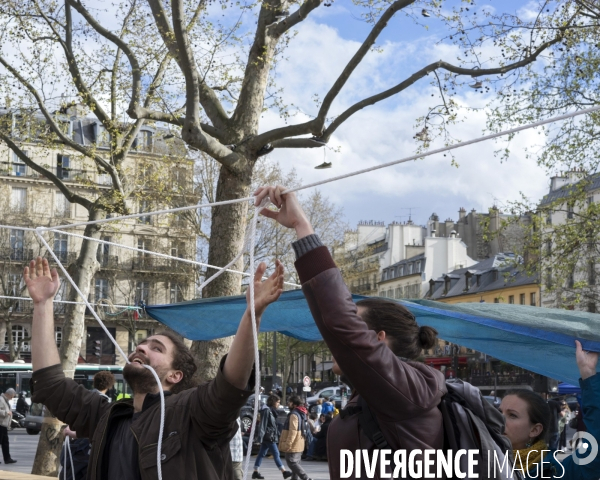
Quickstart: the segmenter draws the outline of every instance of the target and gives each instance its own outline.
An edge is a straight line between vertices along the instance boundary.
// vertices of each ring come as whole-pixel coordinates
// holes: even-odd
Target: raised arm
[[[58,290],[60,283],[56,269],[51,271],[47,259],[38,258],[31,261],[29,266],[24,268],[24,276],[28,291],[33,301],[32,337],[31,341],[32,363],[34,371],[60,363],[58,351],[54,338],[53,300]]]
[[[247,295],[248,306],[242,318],[223,368],[225,379],[232,385],[243,390],[248,383],[254,361],[254,355],[252,325],[250,306],[250,292],[248,288]],[[269,305],[278,299],[283,289],[283,275],[284,271],[282,263],[277,260],[275,272],[265,281],[261,280],[266,270],[266,263],[261,263],[256,270],[254,278],[254,294],[257,329],[259,329],[261,316]]]

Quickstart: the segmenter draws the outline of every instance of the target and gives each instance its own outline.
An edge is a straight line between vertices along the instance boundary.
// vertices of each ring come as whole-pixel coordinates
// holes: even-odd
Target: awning
[[[479,351],[516,366],[571,384],[578,384],[579,374],[575,359],[575,339],[580,340],[586,350],[600,352],[600,314],[509,304],[473,303],[447,304],[425,300],[397,300],[412,312],[420,325],[429,325],[437,330],[440,338],[455,344]],[[173,329],[186,338],[193,340],[207,340],[234,335],[246,307],[245,295],[232,297],[203,299],[171,305],[147,306],[146,310],[150,316]],[[301,290],[283,292],[278,301],[268,308],[262,318],[261,331],[277,331],[304,341],[322,340]],[[352,295],[354,302],[365,297]]]
[[[316,371],[327,371],[332,369],[333,365],[333,361],[324,361],[326,362],[322,362],[317,365],[316,366]]]

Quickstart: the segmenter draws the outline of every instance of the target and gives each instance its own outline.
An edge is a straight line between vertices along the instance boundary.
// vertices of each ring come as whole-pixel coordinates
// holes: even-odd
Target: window
[[[9,296],[21,297],[22,290],[24,285],[22,277],[20,274],[10,273],[8,277],[7,291]],[[25,306],[24,301],[16,300],[15,303],[11,303],[14,308],[16,312],[22,312]]]
[[[397,299],[401,299],[402,297],[402,289],[401,287],[397,287],[395,290],[395,298]]]
[[[534,292],[530,293],[530,305],[533,306],[537,306],[537,303],[536,294],[537,293]]]
[[[383,281],[387,280],[387,270],[384,270],[382,274],[382,279]]]
[[[393,299],[394,298],[393,294],[393,290],[390,288],[389,290],[388,288],[387,294],[387,298]]]
[[[182,285],[177,283],[171,283],[170,286],[170,303],[176,303],[184,301],[184,293],[183,295],[184,290]]]
[[[59,154],[57,157],[57,177],[60,179],[67,179],[71,178],[71,171],[70,158],[71,157]]]
[[[592,313],[596,313],[596,304],[594,302],[590,302],[589,304],[588,302],[588,312]]]
[[[56,192],[55,197],[55,216],[60,217],[70,217],[71,211],[71,204],[62,192]]]
[[[99,302],[100,300],[109,298],[109,283],[107,279],[97,278],[95,281],[95,302]]]
[[[567,287],[570,288],[574,288],[574,274],[571,272],[568,277],[567,282]]]
[[[525,294],[520,294],[520,305],[525,305]]]
[[[546,287],[548,288],[552,288],[553,285],[552,284],[553,280],[552,275],[552,271],[550,267],[549,266],[546,270]]]
[[[499,298],[494,298],[494,303],[500,303]]]
[[[67,288],[68,282],[61,281],[57,294],[55,295],[54,310],[54,314],[62,314],[66,313],[66,304],[61,302],[67,300]]]
[[[137,213],[145,213],[150,211],[149,201],[147,200],[141,200],[139,204],[139,212]],[[148,216],[143,216],[139,217],[139,222],[145,224],[151,224],[151,216],[147,215]]]
[[[149,253],[141,252],[137,252],[137,264],[138,268],[146,266],[149,266],[151,261]],[[150,250],[150,241],[139,237],[137,247],[139,249],[146,250]]]
[[[23,341],[23,345],[29,345],[29,341],[24,339],[30,339],[29,331],[20,325],[12,325],[12,342],[13,348],[18,348]],[[8,330],[5,339],[5,344],[8,344]]]
[[[549,256],[551,256],[552,252],[552,240],[548,239],[547,241],[546,239],[546,254]]]
[[[386,292],[384,291],[380,291],[379,296],[385,298],[386,296]]]
[[[101,267],[107,267],[109,263],[110,245],[101,243],[103,244],[99,244],[97,252],[97,260],[100,264]],[[101,239],[104,241],[109,242],[111,241],[111,237],[107,236],[103,236]]]
[[[399,276],[403,276],[404,274],[404,267],[403,265],[399,267]]]
[[[10,259],[20,261],[24,259],[24,230],[10,230]]]
[[[27,188],[19,188],[13,187],[11,194],[11,210],[16,213],[26,213],[27,209]]]
[[[510,295],[509,298],[509,302],[507,303],[511,304],[514,304],[514,295]]]
[[[153,131],[143,130],[138,134],[137,143],[137,148],[144,151],[151,152],[153,143]]]
[[[552,217],[551,213],[548,213],[546,219],[546,224],[548,225],[552,225]]]
[[[413,272],[413,264],[411,263],[409,264],[408,265],[408,275],[411,275]]]
[[[150,288],[150,282],[142,281],[138,281],[136,285],[136,304],[142,301],[147,304],[149,302]]]
[[[416,262],[415,265],[416,273],[420,273],[421,271],[421,262]]]
[[[567,210],[567,219],[573,219],[574,217],[574,209],[573,205],[568,205]]]
[[[590,286],[596,284],[596,273],[595,264],[593,260],[591,260],[588,265],[588,283]]]
[[[68,255],[68,238],[67,234],[54,232],[54,246],[53,250],[56,255],[61,262],[66,262]]]
[[[19,157],[15,152],[13,152],[13,156],[12,173],[15,176],[25,176],[26,174],[26,165]],[[28,151],[23,151],[23,152],[27,157],[28,155]]]
[[[58,348],[60,346],[62,342],[62,327],[58,326],[56,326],[55,329],[55,342]]]

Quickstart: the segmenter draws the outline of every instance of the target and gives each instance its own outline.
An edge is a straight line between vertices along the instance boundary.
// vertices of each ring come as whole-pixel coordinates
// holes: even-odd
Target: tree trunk
[[[55,418],[45,409],[44,420],[32,470],[32,474],[36,475],[57,476],[61,449],[64,438],[61,429],[62,423]],[[67,305],[62,341],[59,353],[62,367],[67,377],[73,378],[83,339],[85,324],[85,305]],[[90,285],[99,265],[96,259],[98,243],[90,240],[83,240],[79,256],[74,265],[70,266],[67,270],[85,297],[89,298]],[[97,225],[87,225],[83,235],[94,238],[99,238],[101,230]],[[105,212],[98,210],[91,210],[89,216],[89,221],[98,220],[105,217]],[[69,301],[82,301],[74,288],[70,288]],[[65,278],[61,278],[61,282],[69,282]]]
[[[225,266],[239,253],[242,248],[247,222],[248,202],[227,205],[214,207],[212,211],[208,263],[217,266]],[[215,377],[222,357],[228,352],[232,341],[232,336],[209,341],[195,341],[192,345],[192,353],[196,359],[198,369],[195,376],[196,381],[205,381]],[[250,193],[251,182],[254,160],[239,160],[246,163],[234,171],[225,167],[221,167],[217,188],[216,201],[221,201],[247,197]],[[214,297],[238,295],[241,289],[241,275],[225,272],[206,286],[203,292],[203,297]],[[233,268],[241,271],[243,263],[241,259]],[[218,271],[213,269],[207,269],[207,278]]]

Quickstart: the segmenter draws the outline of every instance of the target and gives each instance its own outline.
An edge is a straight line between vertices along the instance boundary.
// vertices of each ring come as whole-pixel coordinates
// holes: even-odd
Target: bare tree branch
[[[298,10],[296,10],[293,14],[276,24],[273,33],[274,36],[278,37],[306,19],[309,14],[321,4],[324,0],[305,0]]]
[[[229,124],[229,119],[215,92],[207,85],[201,81],[193,57],[193,53],[187,36],[188,26],[184,24],[185,20],[183,6],[181,0],[173,1],[172,5],[174,29],[170,26],[161,0],[147,0],[155,19],[159,32],[172,56],[177,62],[186,79],[186,92],[190,89],[195,81],[196,91],[193,96],[187,96],[187,103],[188,109],[193,102],[197,111],[200,102],[208,117],[216,128],[225,130]],[[199,14],[200,4],[194,15]],[[188,78],[193,82],[190,86]],[[199,113],[195,118],[199,121]],[[204,5],[203,0],[199,3]]]
[[[80,0],[66,0],[66,8],[67,22],[70,26],[70,12],[69,5],[73,7],[78,13],[80,13],[95,31],[118,47],[127,57],[131,67],[132,82],[131,97],[128,111],[134,109],[138,106],[140,98],[142,86],[141,81],[141,70],[137,58],[127,43],[121,38],[102,26],[87,10],[81,3]],[[92,100],[95,104],[93,110],[99,109],[99,118],[107,127],[112,125],[112,121],[100,107],[96,106],[98,102]],[[69,69],[74,69],[80,79],[81,76],[76,68],[76,63],[73,57],[73,61],[69,61]],[[84,96],[84,100],[90,96],[91,100],[91,95],[87,90]],[[70,27],[67,31],[70,39]],[[76,85],[83,82],[76,80]]]
[[[326,142],[337,128],[352,115],[361,109],[379,102],[392,96],[404,90],[428,74],[437,70],[442,69],[460,75],[474,75],[478,76],[503,74],[534,62],[541,53],[550,46],[559,42],[563,39],[561,34],[554,39],[544,43],[537,48],[533,54],[517,62],[497,68],[481,69],[472,69],[459,67],[440,60],[429,65],[418,71],[402,82],[394,87],[385,91],[356,103],[337,117],[325,131],[322,136],[322,140]]]
[[[49,170],[42,167],[38,164],[34,162],[23,152],[18,145],[13,142],[10,136],[5,134],[0,129],[0,137],[17,156],[27,165],[34,170],[54,183],[68,200],[72,203],[76,203],[81,205],[88,210],[93,206],[94,203],[84,197],[74,193],[55,175]]]
[[[346,66],[325,97],[316,118],[308,122],[296,125],[287,126],[264,133],[254,138],[251,143],[255,148],[259,148],[268,143],[288,137],[311,133],[318,137],[322,136],[327,115],[333,102],[353,72],[373,46],[379,35],[387,25],[388,21],[394,16],[396,12],[408,6],[417,0],[396,0],[393,4],[389,6],[376,23],[371,31],[358,50]]]

